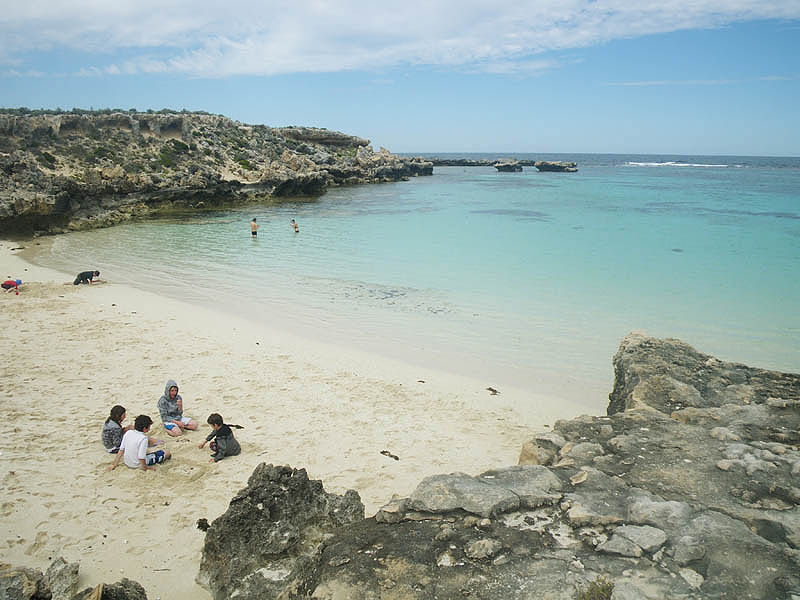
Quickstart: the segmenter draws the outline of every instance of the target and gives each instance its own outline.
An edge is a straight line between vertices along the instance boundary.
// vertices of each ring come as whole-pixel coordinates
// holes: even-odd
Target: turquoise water
[[[573,400],[602,411],[613,380],[611,359],[623,335],[634,329],[685,340],[701,350],[726,359],[779,370],[800,370],[800,159],[575,155],[562,158],[579,161],[579,173],[498,173],[492,168],[436,167],[434,175],[398,183],[335,189],[317,198],[57,236],[35,261],[71,272],[98,267],[105,277],[235,313],[305,336],[395,357],[419,365],[421,375],[429,366],[480,378],[495,388],[510,385]],[[258,239],[251,239],[248,223],[255,216],[261,225]],[[298,219],[300,234],[291,231],[289,219]]]

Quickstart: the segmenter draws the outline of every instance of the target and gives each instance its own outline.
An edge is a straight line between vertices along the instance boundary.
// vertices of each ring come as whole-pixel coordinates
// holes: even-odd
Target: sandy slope
[[[210,597],[194,583],[204,536],[194,525],[199,517],[216,518],[260,461],[306,468],[311,478],[322,479],[328,491],[358,490],[370,516],[394,493],[408,495],[423,476],[460,470],[474,475],[488,468],[515,464],[523,441],[555,419],[576,416],[579,408],[513,389],[490,396],[487,383],[449,376],[306,340],[294,339],[201,308],[158,297],[114,282],[113,273],[103,273],[112,283],[89,286],[62,285],[74,277],[27,264],[10,249],[18,244],[1,242],[0,273],[24,280],[22,294],[0,294],[0,339],[3,351],[0,385],[3,443],[0,447],[0,481],[5,492],[0,502],[0,552],[11,564],[45,567],[55,555],[81,563],[83,587],[130,577],[144,585],[150,598],[182,599]],[[100,430],[112,404],[126,406],[129,423],[139,413],[150,414],[158,424],[151,434],[167,439],[159,423],[156,402],[169,378],[179,381],[186,414],[203,423],[199,431],[166,442],[175,458],[152,473],[121,468],[107,472],[111,459],[100,444]],[[244,452],[239,456],[209,465],[207,451],[196,446],[210,430],[204,419],[214,411],[246,428],[236,433]],[[384,449],[400,457],[398,462],[379,453]],[[93,266],[76,264],[76,272]]]

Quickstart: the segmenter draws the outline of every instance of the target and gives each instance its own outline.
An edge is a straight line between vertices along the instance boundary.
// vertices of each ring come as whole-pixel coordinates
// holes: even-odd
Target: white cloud
[[[663,80],[641,81],[619,82],[612,82],[608,84],[612,86],[633,87],[646,87],[669,86],[698,86],[705,85],[709,86],[718,85],[726,85],[742,83],[742,80],[720,79],[710,79],[706,80]]]
[[[299,72],[327,72],[352,69],[371,69],[420,64],[479,68],[500,73],[538,72],[549,65],[532,57],[542,52],[584,47],[611,40],[686,29],[717,27],[739,21],[758,19],[800,19],[800,3],[796,0],[769,1],[753,0],[637,0],[527,0],[508,6],[490,5],[481,0],[401,1],[333,0],[231,0],[224,2],[205,0],[75,0],[69,3],[34,0],[23,2],[0,0],[0,64],[8,64],[27,53],[70,50],[93,55],[92,63],[117,62],[117,66],[84,67],[88,74],[95,67],[108,73],[179,72],[195,76],[216,77],[243,74],[263,75]]]

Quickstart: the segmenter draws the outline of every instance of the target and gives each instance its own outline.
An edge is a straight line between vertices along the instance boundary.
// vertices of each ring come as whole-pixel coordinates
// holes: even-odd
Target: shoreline
[[[0,476],[8,493],[0,511],[0,519],[8,531],[6,562],[42,567],[58,554],[81,563],[81,587],[128,577],[143,584],[149,595],[181,599],[210,597],[195,581],[204,535],[195,528],[197,518],[216,519],[261,461],[307,469],[311,479],[321,479],[327,491],[341,493],[350,488],[358,491],[370,516],[395,493],[407,496],[426,475],[457,471],[475,474],[487,469],[516,464],[522,443],[557,419],[574,417],[586,408],[511,388],[490,396],[486,383],[297,337],[209,309],[112,282],[93,286],[62,286],[74,276],[29,263],[9,249],[19,244],[0,241],[0,262],[5,274],[23,279],[21,295],[3,294],[2,326],[7,358],[2,374],[12,442],[0,454]],[[104,469],[112,461],[100,444],[99,431],[113,403],[127,407],[129,423],[139,413],[149,414],[157,421],[156,402],[168,378],[178,379],[187,413],[201,424],[198,431],[166,442],[174,459],[151,473]],[[209,431],[204,419],[211,412],[220,412],[227,421],[245,426],[237,435],[243,450],[241,455],[209,466],[207,452],[196,447]],[[153,425],[153,436],[166,438],[159,422]],[[384,449],[400,458],[396,461],[380,454]],[[598,398],[598,412],[606,399]]]

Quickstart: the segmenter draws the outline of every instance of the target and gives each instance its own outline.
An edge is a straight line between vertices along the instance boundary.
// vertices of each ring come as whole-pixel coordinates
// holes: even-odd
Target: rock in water
[[[535,166],[539,171],[556,172],[578,172],[577,163],[573,162],[555,161],[536,161]]]

